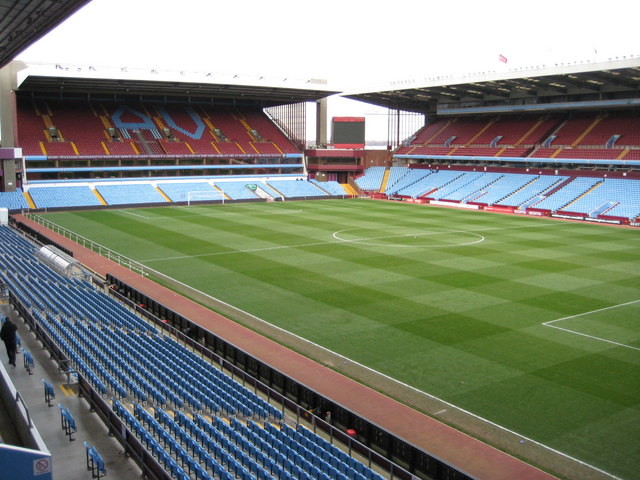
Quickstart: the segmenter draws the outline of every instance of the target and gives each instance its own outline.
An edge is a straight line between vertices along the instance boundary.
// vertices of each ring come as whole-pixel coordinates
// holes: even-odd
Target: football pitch
[[[48,213],[44,218],[292,333],[512,431],[623,479],[637,478],[640,467],[640,231],[631,229],[368,200],[326,200],[314,201]]]

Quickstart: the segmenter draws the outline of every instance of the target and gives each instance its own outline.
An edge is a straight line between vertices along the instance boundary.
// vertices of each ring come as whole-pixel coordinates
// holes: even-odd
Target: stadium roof
[[[470,112],[481,113],[478,108],[493,106],[494,111],[508,111],[509,107],[535,103],[553,110],[552,103],[556,102],[557,108],[566,108],[566,102],[572,102],[573,109],[579,99],[603,100],[640,99],[640,56],[609,59],[601,62],[578,62],[510,69],[506,68],[462,74],[433,75],[419,80],[406,80],[393,82],[375,91],[346,93],[345,97],[396,109],[433,114],[446,114],[445,110],[459,114]],[[237,75],[168,73],[155,71],[132,75],[123,68],[116,74],[99,71],[91,67],[58,67],[55,72],[39,73],[31,70],[18,81],[19,90],[55,93],[129,95],[224,99],[253,102],[266,106],[312,101],[341,92],[342,88],[330,88],[326,82],[315,79],[300,80],[281,78],[275,81],[261,77],[249,78]],[[0,69],[21,52],[91,0],[0,0]]]
[[[72,67],[59,65],[32,69],[16,61],[19,90],[52,93],[129,95],[227,99],[237,101],[255,102],[263,106],[268,106],[317,100],[339,91],[328,87],[325,81],[316,79],[272,78],[249,78],[245,76],[204,73],[163,72],[154,70],[142,72],[121,67],[114,72],[102,67]],[[10,63],[15,56],[53,29],[91,0],[0,0],[0,69]]]
[[[16,55],[57,26],[69,16],[91,0],[0,0],[0,68],[9,63]]]
[[[567,109],[567,102],[639,99],[640,95],[640,57],[610,59],[604,62],[564,64],[558,65],[471,73],[460,75],[448,75],[434,76],[418,80],[393,82],[387,90],[348,93],[346,97],[390,108],[425,113],[442,113],[444,105],[448,109],[455,109],[457,114],[467,108],[493,105],[497,108],[535,103],[546,106],[547,110],[552,109],[551,104],[562,102],[563,108]]]
[[[314,101],[339,92],[328,85],[325,80],[309,78],[305,79],[294,78],[251,76],[239,74],[226,74],[214,72],[181,72],[131,67],[122,67],[51,65],[29,65],[15,61],[18,90],[67,96],[72,95],[107,95],[128,96],[197,98],[255,103],[264,106],[269,106]]]

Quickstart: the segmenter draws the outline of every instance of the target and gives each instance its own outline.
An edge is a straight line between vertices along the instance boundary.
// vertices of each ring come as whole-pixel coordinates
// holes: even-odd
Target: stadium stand
[[[243,115],[248,125],[257,132],[263,140],[274,145],[278,152],[294,154],[292,153],[300,153],[291,142],[279,128],[263,113],[253,110],[243,110]],[[269,152],[260,152],[263,153],[271,153]]]
[[[96,189],[109,205],[153,204],[162,203],[166,203],[166,199],[149,183],[137,183],[133,184],[105,185],[96,185]]]
[[[405,167],[393,166],[389,170],[389,175],[385,189],[385,193],[391,192],[393,188],[409,171],[409,169]]]
[[[555,138],[553,141],[553,146],[573,146],[577,145],[586,133],[601,120],[601,116],[595,116],[592,114],[577,114],[572,118],[565,120],[555,132]]]
[[[6,208],[10,211],[15,211],[29,208],[29,207],[21,189],[17,189],[16,191],[12,192],[0,192],[0,208]]]
[[[42,142],[41,145],[43,150],[46,155],[53,157],[72,157],[77,155],[77,152],[72,142],[59,141],[57,142]]]
[[[333,196],[343,196],[347,194],[342,185],[335,181],[331,181],[319,182],[317,180],[313,179],[309,181],[327,194]]]
[[[405,195],[414,198],[425,196],[430,198],[432,192],[436,192],[441,188],[463,175],[464,172],[447,170],[440,171],[437,171],[432,175],[424,177],[418,181],[402,189],[397,192],[398,195]]]
[[[282,155],[299,152],[287,138],[261,110],[219,107],[204,105],[189,106],[150,104],[131,104],[79,101],[37,101],[21,98],[18,103],[18,126],[20,133],[20,142],[27,155],[45,155],[60,157],[152,154],[162,156],[203,154],[208,155],[228,154],[233,155],[262,154]],[[56,130],[56,138],[51,137],[49,128]]]
[[[158,188],[174,202],[181,202],[189,200],[189,194],[192,194],[198,200],[217,200],[221,198],[221,193],[213,188],[208,182],[173,182],[171,183],[158,183]]]
[[[168,335],[163,334],[108,295],[95,289],[84,279],[66,277],[50,269],[35,258],[36,247],[8,227],[0,225],[0,278],[32,313],[39,327],[71,361],[71,367],[86,379],[96,391],[112,399],[112,410],[146,449],[176,478],[270,479],[274,477],[292,479],[382,480],[381,475],[298,423],[294,427],[287,425],[282,411],[226,374],[219,368]],[[70,441],[77,430],[76,422],[68,409],[60,404],[61,425]],[[90,443],[85,443],[88,467],[105,474],[104,461]],[[16,273],[6,267],[12,264],[19,265]]]
[[[522,173],[472,172],[453,169],[437,170],[402,167],[395,166],[390,168],[390,183],[385,193],[389,196],[413,198],[427,197],[433,199],[485,205],[503,205],[523,208],[532,207],[561,212],[566,209],[594,217],[601,215],[621,217],[632,220],[636,218],[640,209],[639,180],[592,177],[585,176],[573,178],[565,175],[538,175]]]
[[[284,197],[289,198],[296,198],[319,197],[327,196],[327,193],[311,182],[303,181],[270,180],[269,180],[268,185]]]
[[[139,154],[140,153],[136,148],[134,144],[131,140],[122,140],[118,141],[113,141],[106,143],[106,147],[110,155],[123,155],[127,156]]]
[[[448,200],[459,201],[465,203],[468,201],[473,201],[487,189],[490,189],[492,184],[500,180],[503,176],[502,174],[494,173],[482,173],[476,176],[474,174],[472,181],[457,189],[452,191],[446,195],[443,195],[439,190],[436,194],[440,194],[439,199],[444,200]]]
[[[359,188],[364,191],[379,191],[381,187],[383,178],[385,171],[385,167],[376,166],[374,167],[370,167],[366,169],[363,175],[355,179],[355,181]]]
[[[97,206],[102,205],[89,186],[57,186],[55,187],[44,187],[32,188],[28,191],[37,208],[55,208],[76,207]]]
[[[205,384],[207,380],[187,371],[191,359],[182,357],[182,345],[165,345],[166,338],[131,319],[117,321],[109,316],[112,305],[97,308],[103,320],[94,321],[93,301],[85,299],[92,287],[81,281],[68,290],[64,278],[19,255],[10,259],[21,266],[2,270],[21,299],[47,329],[101,394],[113,397],[113,410],[124,420],[152,456],[177,479],[288,478],[379,480],[379,476],[298,424],[294,430],[285,423],[271,422],[260,411],[248,413],[243,406],[212,401],[203,387],[191,390],[192,383]],[[490,81],[502,87],[496,90],[480,80],[465,99],[465,85],[435,87],[447,92],[444,101],[429,99],[429,112],[463,106],[468,108],[505,107],[519,111],[546,105],[545,100],[598,104],[597,113],[533,115],[529,117],[463,116],[436,120],[395,153],[453,157],[432,168],[383,171],[379,184],[374,176],[372,191],[416,198],[428,196],[454,201],[543,208],[556,212],[582,212],[593,218],[605,215],[638,218],[638,180],[611,178],[594,168],[592,176],[549,173],[455,171],[456,165],[479,165],[463,157],[490,157],[489,165],[501,157],[523,159],[535,166],[557,162],[573,166],[586,163],[618,168],[628,160],[640,160],[640,139],[637,111],[603,110],[599,107],[637,97],[637,78],[612,70],[607,81],[604,72],[581,78],[570,74],[568,83],[555,71],[552,82],[541,77]],[[183,165],[180,156],[225,156],[220,165],[232,165],[236,156],[300,154],[261,111],[226,107],[207,105],[178,105],[167,102],[112,103],[108,101],[64,101],[61,85],[56,100],[18,96],[19,109],[26,104],[17,144],[31,160],[59,171],[35,171],[35,181],[68,175],[80,178],[77,168],[118,167],[152,169],[158,157],[176,167]],[[14,209],[28,207],[34,200],[36,208],[71,208],[95,205],[96,198],[85,196],[90,187],[78,186],[71,191],[46,192],[46,186],[0,198]],[[139,196],[125,187],[109,197],[113,205],[166,201],[166,192],[158,185],[160,198],[145,186]],[[166,371],[176,373],[176,366],[187,365],[174,377],[157,375],[155,383],[147,379],[133,366],[134,352],[153,359]],[[88,469],[97,477],[107,472],[98,451],[85,441]],[[400,457],[413,446],[391,441],[381,434],[388,457]],[[20,251],[24,245],[20,240],[6,238],[0,257],[9,249]],[[330,185],[310,184],[296,186],[295,196],[314,186],[328,190]],[[420,102],[422,88],[412,85],[408,98]],[[62,423],[71,429],[73,418],[61,406]],[[626,96],[609,88],[616,84],[634,93]],[[444,470],[440,477],[453,478],[465,473]],[[178,187],[166,186],[176,197],[186,193]],[[275,197],[280,194],[264,183],[260,187]],[[584,111],[584,105],[551,111]],[[131,358],[120,362],[117,353],[123,351]],[[23,281],[24,274],[35,280],[32,285]],[[200,407],[208,417],[190,411]],[[207,371],[208,366],[197,365],[196,371]],[[235,104],[236,99],[223,99],[224,104]],[[283,192],[291,187],[288,182],[279,188]],[[438,469],[431,457],[428,468]],[[72,290],[70,298],[58,292]],[[119,171],[113,178],[130,176]],[[537,101],[548,90],[552,95]],[[454,169],[440,171],[440,164]],[[144,183],[155,190],[155,182]]]
[[[392,167],[390,176],[386,191],[386,195],[392,195],[402,192],[406,195],[412,196],[413,190],[406,190],[412,185],[416,184],[421,181],[427,176],[432,174],[433,170],[413,169],[409,169],[405,167]]]
[[[610,179],[607,178],[595,184],[595,188],[590,190],[585,194],[563,208],[572,211],[584,213],[593,218],[597,217],[604,214],[629,218],[635,218],[640,215],[640,180],[634,180]]]
[[[259,198],[254,191],[247,187],[248,183],[247,181],[223,181],[219,182],[215,182],[214,185],[232,200],[247,200]]]
[[[162,139],[159,141],[163,151],[168,155],[187,155],[195,153],[191,148],[186,142],[173,141]]]
[[[504,174],[494,183],[479,191],[479,195],[474,198],[472,201],[490,205],[497,203],[513,194],[527,185],[535,181],[536,177],[535,175],[522,174]]]
[[[553,189],[567,180],[570,177],[562,176],[558,177],[545,175],[543,176],[539,176],[533,181],[529,183],[522,188],[516,191],[511,195],[497,202],[498,205],[506,205],[519,207],[531,200]]]
[[[458,118],[449,120],[437,119],[417,133],[408,144],[397,149],[396,154],[405,155],[476,156],[552,158],[630,160],[636,158],[637,148],[640,143],[638,132],[640,118],[636,113],[620,112],[611,112],[606,114],[582,113],[570,117],[558,115],[484,118]]]
[[[228,181],[224,176],[208,177],[208,181],[160,181],[136,179],[115,184],[110,180],[107,186],[98,181],[91,182],[92,186],[82,184],[83,185],[53,185],[48,182],[38,182],[33,184],[28,192],[34,203],[31,208],[22,191],[8,193],[0,192],[0,208],[4,207],[12,212],[32,208],[38,209],[57,208],[77,208],[145,204],[165,204],[169,202],[208,201],[213,202],[223,200],[243,200],[297,198],[332,196],[343,198],[347,194],[342,185],[334,181],[322,182],[301,180],[297,177],[276,181],[273,187],[266,183],[266,177],[256,176],[240,180]],[[251,190],[254,185],[258,190]]]
[[[454,180],[440,187],[436,191],[429,195],[436,199],[447,199],[449,195],[450,195],[480,178],[483,174],[480,172],[458,172],[458,174]]]
[[[540,201],[529,206],[539,209],[544,209],[554,211],[560,210],[594,187],[599,181],[601,180],[589,177],[576,177],[556,191],[551,193],[551,194]]]

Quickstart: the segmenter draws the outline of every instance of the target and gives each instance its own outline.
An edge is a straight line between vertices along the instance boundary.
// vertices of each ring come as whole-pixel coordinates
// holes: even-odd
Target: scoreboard
[[[332,117],[332,143],[335,148],[343,148],[362,149],[365,145],[365,117]]]

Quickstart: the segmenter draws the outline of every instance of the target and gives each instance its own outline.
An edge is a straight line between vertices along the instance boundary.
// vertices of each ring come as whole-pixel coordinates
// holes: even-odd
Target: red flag
[[[508,60],[507,59],[504,55],[500,54],[499,55],[499,61],[506,64]]]

